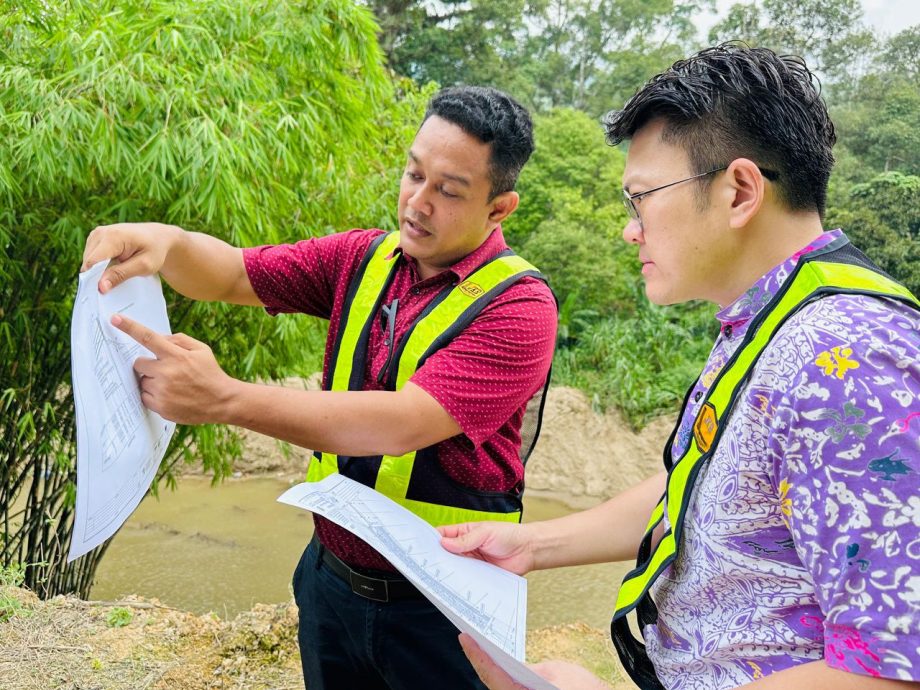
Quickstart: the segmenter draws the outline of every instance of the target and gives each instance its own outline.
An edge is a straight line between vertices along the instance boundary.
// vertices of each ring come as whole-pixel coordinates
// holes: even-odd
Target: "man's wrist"
[[[258,406],[255,402],[246,402],[255,386],[226,375],[226,381],[221,385],[215,410],[215,423],[238,426],[248,428],[252,421],[251,410]]]
[[[554,567],[552,563],[547,558],[553,551],[551,530],[546,529],[546,522],[526,523],[521,526],[524,533],[525,549],[530,555],[532,563],[531,570],[541,570]]]

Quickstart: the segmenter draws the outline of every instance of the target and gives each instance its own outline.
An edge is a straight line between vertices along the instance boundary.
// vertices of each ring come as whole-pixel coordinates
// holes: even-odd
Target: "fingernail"
[[[107,292],[112,287],[111,282],[110,280],[103,280],[100,284],[100,288],[102,292]]]
[[[123,320],[122,317],[118,314],[116,314],[112,316],[111,321],[112,325],[117,326],[121,324]]]

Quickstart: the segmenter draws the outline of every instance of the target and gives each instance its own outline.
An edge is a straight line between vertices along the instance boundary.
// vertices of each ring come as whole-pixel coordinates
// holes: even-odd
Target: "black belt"
[[[383,602],[414,599],[425,599],[424,595],[413,585],[401,575],[395,574],[391,577],[378,578],[361,573],[351,568],[328,549],[314,536],[313,540],[320,551],[322,563],[327,566],[329,570],[349,585],[355,594],[371,600]]]

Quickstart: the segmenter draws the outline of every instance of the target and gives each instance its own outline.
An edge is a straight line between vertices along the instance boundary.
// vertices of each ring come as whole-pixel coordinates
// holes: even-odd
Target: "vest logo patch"
[[[693,431],[696,442],[701,451],[706,452],[710,449],[714,438],[718,429],[717,417],[715,407],[707,401],[703,406],[698,414],[693,427]]]
[[[484,294],[485,290],[479,285],[471,281],[467,280],[458,285],[458,289],[464,294],[472,298],[476,298]]]

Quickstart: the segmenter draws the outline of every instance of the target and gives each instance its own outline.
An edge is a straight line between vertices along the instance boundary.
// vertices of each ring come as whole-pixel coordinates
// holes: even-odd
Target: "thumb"
[[[99,282],[99,289],[103,294],[109,291],[113,288],[131,278],[138,276],[150,275],[154,272],[147,265],[140,257],[133,257],[121,262],[113,264],[111,262],[102,275]]]
[[[442,532],[441,544],[447,551],[457,554],[464,554],[477,549],[483,544],[487,537],[487,530],[480,528],[482,527],[477,523],[454,526],[458,529],[451,532]]]

